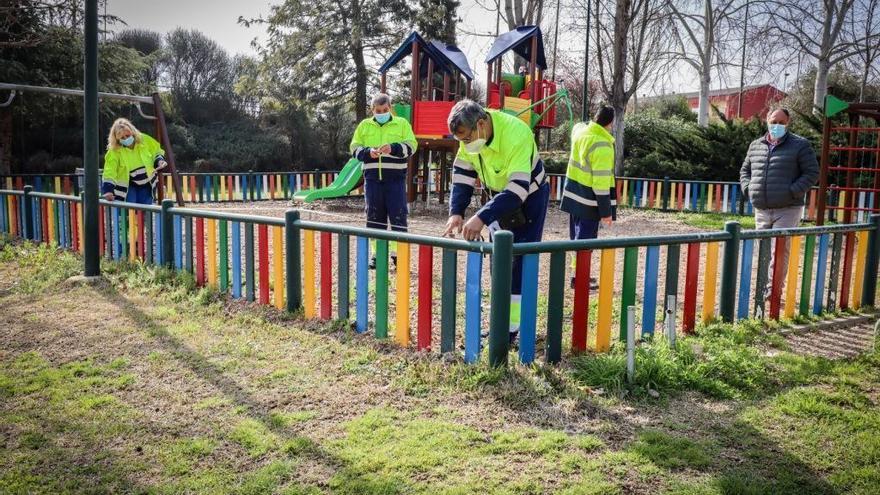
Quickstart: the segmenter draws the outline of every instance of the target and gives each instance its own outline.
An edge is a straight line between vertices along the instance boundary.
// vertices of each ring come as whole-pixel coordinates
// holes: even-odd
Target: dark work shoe
[[[376,269],[376,259],[375,257],[371,257],[370,261],[368,266],[370,270],[372,270]]]

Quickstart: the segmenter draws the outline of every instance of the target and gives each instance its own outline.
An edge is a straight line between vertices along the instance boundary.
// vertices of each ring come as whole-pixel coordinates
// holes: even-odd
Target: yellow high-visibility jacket
[[[566,173],[566,179],[561,206],[562,210],[576,217],[595,220],[608,217],[616,217],[616,193],[614,173],[614,137],[595,121],[588,124],[580,123],[574,126],[571,137],[572,145],[570,158]]]
[[[129,184],[145,185],[149,184],[155,188],[157,178],[156,169],[160,161],[164,161],[164,151],[159,143],[147,134],[140,133],[141,140],[131,148],[121,146],[116,150],[108,149],[104,158],[102,185],[102,194],[112,192],[116,200],[125,201]]]

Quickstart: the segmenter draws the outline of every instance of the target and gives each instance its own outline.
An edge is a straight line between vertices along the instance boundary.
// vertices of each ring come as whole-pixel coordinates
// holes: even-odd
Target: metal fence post
[[[247,177],[247,185],[248,191],[245,191],[244,198],[246,200],[248,199],[248,195],[251,201],[255,201],[255,192],[254,175],[253,170],[249,170]]]
[[[732,237],[725,242],[724,249],[724,257],[722,267],[722,272],[720,298],[720,314],[724,322],[729,323],[733,322],[735,313],[736,286],[737,280],[737,265],[739,249],[741,225],[737,222],[726,222],[725,229]]]
[[[878,277],[878,266],[880,266],[880,215],[873,213],[870,217],[870,221],[874,226],[875,230],[870,233],[868,237],[867,257],[863,285],[861,306],[869,307],[875,307],[876,289]]]
[[[24,211],[23,218],[23,228],[24,238],[28,240],[34,240],[33,211],[33,207],[31,193],[33,190],[32,186],[26,185],[23,189],[24,193],[23,200]]]
[[[173,252],[173,214],[169,211],[174,205],[174,200],[170,199],[163,199],[161,206],[162,237],[161,241],[162,257],[162,261],[165,266],[169,268],[173,268],[173,263],[174,259]]]
[[[676,328],[676,296],[671,295],[667,297],[667,304],[665,312],[666,317],[665,322],[666,335],[670,348],[675,348],[677,335]]]
[[[668,176],[663,178],[662,188],[663,186],[662,197],[662,211],[666,212],[668,209],[670,198],[671,189],[670,188],[670,180]]]
[[[302,288],[301,277],[302,271],[301,267],[300,228],[298,224],[300,216],[298,210],[291,209],[286,211],[285,216],[286,252],[286,289],[288,294],[287,303],[287,311],[292,312],[299,310],[302,306]]]
[[[512,269],[513,256],[512,252],[513,244],[513,234],[508,231],[498,231],[493,236],[492,266],[491,279],[489,337],[488,347],[489,351],[489,365],[494,366],[507,365],[509,347],[510,301],[511,297]]]

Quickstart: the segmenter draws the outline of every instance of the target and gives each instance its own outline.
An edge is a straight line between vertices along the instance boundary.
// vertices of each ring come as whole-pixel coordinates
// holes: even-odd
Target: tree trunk
[[[616,105],[614,106],[615,114],[612,129],[612,133],[615,139],[615,160],[614,169],[616,178],[624,175],[624,158],[623,154],[624,150],[624,141],[625,121],[624,117],[625,111],[625,105],[620,107]]]
[[[698,125],[702,127],[707,127],[709,122],[709,112],[710,108],[709,95],[711,82],[710,67],[707,63],[701,68],[700,87],[698,117]]]
[[[361,24],[363,21],[361,13],[361,5],[359,0],[352,1],[352,20],[351,47],[352,57],[355,67],[355,108],[356,118],[358,122],[366,118],[367,82],[368,77],[367,68],[364,59],[364,51],[362,34],[363,30]]]
[[[711,83],[711,74],[714,39],[714,32],[715,26],[712,3],[710,0],[704,0],[703,4],[704,8],[703,23],[704,28],[703,33],[703,42],[702,57],[700,71],[700,90],[698,116],[698,125],[702,127],[708,126],[710,109],[709,104],[709,94]]]
[[[631,0],[618,0],[616,7],[614,34],[612,88],[611,86],[611,105],[615,110],[614,134],[615,140],[615,175],[623,176],[623,144],[624,114],[628,100],[628,96],[625,89],[625,80],[627,69],[628,31],[631,26],[630,13]]]
[[[827,91],[827,81],[830,68],[829,61],[825,58],[820,58],[817,62],[817,69],[814,87],[813,109],[814,113],[821,114],[824,108],[824,102]]]
[[[869,74],[871,67],[866,61],[863,71],[859,89],[859,102],[861,103],[865,101],[864,98]]]

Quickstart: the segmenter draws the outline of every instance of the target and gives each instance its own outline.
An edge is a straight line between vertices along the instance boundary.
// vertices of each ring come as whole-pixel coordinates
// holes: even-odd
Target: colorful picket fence
[[[339,171],[314,171],[308,172],[264,173],[256,172],[222,174],[200,173],[180,173],[182,195],[185,201],[193,203],[235,201],[288,200],[292,198],[295,192],[304,189],[327,187],[337,178]],[[22,190],[28,184],[34,191],[78,196],[81,192],[81,176],[74,174],[56,174],[52,175],[32,174],[19,174],[10,176],[0,176],[0,186],[12,190]],[[166,197],[173,197],[175,189],[171,175],[163,175],[162,179]],[[363,195],[362,189],[358,188],[350,192],[351,195]]]
[[[493,365],[507,361],[512,261],[519,255],[523,261],[519,361],[529,364],[542,354],[545,362],[558,363],[566,346],[575,352],[608,350],[614,341],[626,337],[627,307],[635,306],[641,335],[650,339],[666,315],[679,321],[682,333],[694,332],[700,323],[756,317],[779,319],[875,305],[880,239],[880,215],[869,223],[744,232],[732,221],[724,231],[663,236],[513,244],[510,233],[498,233],[490,244],[300,220],[296,210],[288,210],[284,219],[176,207],[167,199],[161,207],[101,201],[99,236],[102,254],[107,258],[166,265],[192,274],[197,283],[245,300],[303,314],[304,318],[352,320],[357,333],[371,333],[423,351],[462,352],[467,363],[480,360],[484,346],[481,331],[489,329],[488,358]],[[83,245],[81,199],[75,196],[0,190],[0,232],[78,251]],[[791,246],[788,262],[771,265],[770,258],[781,259],[787,242]],[[598,294],[588,291],[591,274],[600,280]],[[484,314],[484,288],[489,290],[489,314]],[[574,273],[567,273],[568,259],[575,258]],[[372,255],[377,257],[376,270],[367,268]],[[544,345],[539,349],[539,328],[545,331]],[[389,261],[395,249],[397,270]]]
[[[718,213],[740,215],[753,215],[754,208],[747,196],[743,195],[739,183],[735,182],[701,181],[692,181],[669,179],[653,179],[621,177],[616,180],[618,205],[633,208],[644,208],[678,212]],[[815,188],[806,196],[803,220],[815,220],[819,190]],[[556,199],[561,198],[564,176],[555,176],[551,182]],[[858,221],[867,221],[868,215],[859,216]]]
[[[619,205],[632,208],[644,208],[680,212],[705,212],[749,215],[753,214],[753,207],[747,197],[743,196],[737,182],[688,181],[671,179],[654,179],[619,177],[616,182]],[[289,200],[298,190],[329,186],[336,178],[339,171],[317,171],[311,172],[213,174],[209,173],[180,173],[183,200],[192,203],[236,201]],[[23,190],[25,185],[30,185],[34,191],[77,196],[81,191],[80,176],[73,174],[17,174],[10,176],[0,176],[0,186],[10,190]],[[855,221],[864,222],[868,220],[875,193],[871,191],[857,191],[851,192],[829,189],[827,204],[841,207],[828,214],[828,221],[842,222],[847,194],[854,194],[854,204],[860,208],[855,214]],[[565,178],[562,174],[548,174],[552,202],[561,200]],[[803,220],[815,220],[818,198],[818,189],[814,188],[807,196]],[[441,191],[439,172],[433,171],[428,178],[428,188],[436,193]],[[172,197],[174,190],[172,178],[166,175],[163,179],[167,197]],[[363,195],[363,188],[356,188],[349,195]]]
[[[679,212],[706,212],[749,215],[753,214],[753,207],[747,197],[743,197],[738,182],[685,181],[672,179],[654,179],[619,177],[616,182],[619,205],[632,208],[645,208]],[[206,173],[180,173],[182,196],[186,202],[193,203],[235,201],[290,200],[298,190],[329,186],[336,178],[339,171],[210,174]],[[0,176],[0,188],[22,190],[25,185],[31,185],[34,191],[77,196],[81,192],[80,177],[74,174],[43,175],[21,174],[12,176]],[[867,209],[874,201],[874,192],[858,191],[854,200],[862,209],[856,212],[856,222],[866,222],[870,213]],[[565,176],[560,174],[548,174],[551,190],[551,201],[558,201],[562,198]],[[815,220],[819,190],[815,188],[807,196],[803,220]],[[828,198],[828,205],[845,205],[847,192],[831,189]],[[428,175],[428,188],[436,193],[441,193],[440,172],[434,171]],[[167,197],[172,197],[174,189],[171,177],[166,175],[163,179]],[[830,221],[843,222],[843,209],[828,213]],[[352,191],[349,195],[363,195],[362,187]]]

